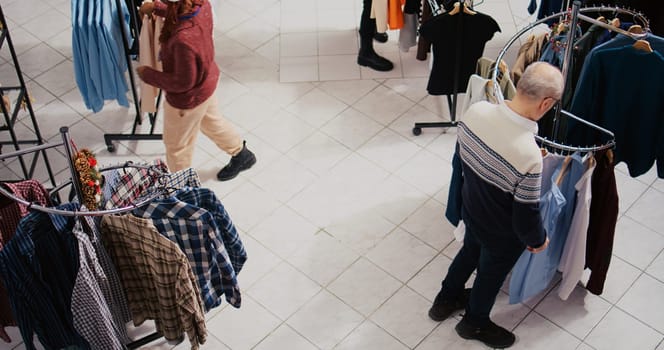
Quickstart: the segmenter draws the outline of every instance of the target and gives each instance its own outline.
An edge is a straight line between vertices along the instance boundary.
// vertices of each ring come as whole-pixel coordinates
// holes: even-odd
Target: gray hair
[[[550,97],[560,101],[564,88],[564,82],[562,74],[558,68],[546,62],[534,62],[527,67],[517,84],[517,91],[531,99],[537,100]]]

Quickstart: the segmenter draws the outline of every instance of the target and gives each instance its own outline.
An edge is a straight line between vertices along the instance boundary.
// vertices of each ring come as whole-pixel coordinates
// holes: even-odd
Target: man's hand
[[[146,15],[151,16],[154,9],[154,3],[150,1],[146,1],[140,6],[139,10],[139,14],[140,12],[141,16]]]
[[[526,249],[530,252],[534,254],[538,253],[546,249],[549,243],[549,238],[547,237],[544,243],[540,247],[534,248],[527,246]]]

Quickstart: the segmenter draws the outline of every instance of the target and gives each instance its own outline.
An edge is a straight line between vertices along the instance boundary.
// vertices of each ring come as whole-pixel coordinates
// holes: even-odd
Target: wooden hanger
[[[641,26],[639,25],[633,25],[629,27],[628,32],[636,34],[644,34],[645,32]]]
[[[461,10],[463,7],[463,13],[471,15],[475,15],[477,13],[476,12],[469,9],[466,5],[461,3],[462,2],[455,2],[453,6],[455,7],[452,10],[447,13],[450,15],[454,15],[458,14]]]
[[[649,42],[645,40],[636,40],[636,41],[633,46],[633,48],[650,53],[654,52]]]
[[[504,60],[501,60],[499,63],[499,71],[504,74],[507,74],[508,72],[508,67]]]
[[[450,15],[455,15],[459,13],[460,12],[460,8],[461,4],[460,2],[455,2],[452,10],[447,13]]]
[[[476,15],[477,13],[469,8],[468,6],[464,4],[463,8],[463,12],[466,14],[471,15]]]
[[[560,186],[564,178],[565,174],[567,174],[572,157],[571,156],[567,156],[564,160],[559,173],[557,177],[555,182],[557,186]]]

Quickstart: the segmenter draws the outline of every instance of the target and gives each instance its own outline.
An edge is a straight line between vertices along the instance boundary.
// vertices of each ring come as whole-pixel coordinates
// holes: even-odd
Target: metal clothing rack
[[[560,150],[566,152],[588,152],[611,148],[615,148],[615,136],[611,131],[589,122],[572,114],[562,109],[560,100],[557,102],[555,115],[552,139],[544,138],[537,135],[535,137],[540,143]],[[577,0],[573,2],[571,11],[566,11],[555,14],[539,20],[533,23],[519,31],[511,38],[501,50],[496,61],[502,60],[507,51],[518,38],[538,25],[560,17],[569,16],[570,28],[575,28],[579,19],[595,24],[609,30],[623,34],[636,40],[642,39],[648,34],[635,34],[583,15],[582,12],[588,12],[609,11],[631,15],[638,19],[643,23],[643,27],[646,33],[649,26],[649,22],[645,16],[639,12],[634,11],[617,7],[600,6],[580,8],[582,4]],[[556,142],[559,125],[559,120],[561,115],[571,118],[604,134],[609,137],[609,141],[602,145],[587,147],[577,147],[563,144]],[[499,104],[504,102],[504,97],[499,93],[500,89],[497,79],[499,68],[497,64],[493,69],[493,75],[492,82],[494,86],[494,94]],[[569,71],[572,59],[572,50],[568,49],[565,53],[562,71],[563,78],[566,84],[568,70]],[[569,30],[568,33],[567,43],[573,43],[574,30]]]
[[[43,206],[17,197],[12,193],[0,186],[0,194],[26,206],[30,210],[35,210],[51,214],[66,216],[97,216],[124,213],[145,205],[154,200],[157,196],[161,195],[162,191],[156,191],[151,195],[133,204],[124,207],[93,211],[69,211]],[[5,154],[0,155],[0,160],[16,157],[20,157],[30,153],[45,152],[46,149],[64,146],[71,177],[71,183],[76,197],[80,202],[83,197],[82,193],[74,165],[70,136],[68,127],[60,127],[60,133],[62,138],[62,142],[54,143],[47,143]],[[130,349],[137,349],[144,345],[149,343],[162,337],[161,333],[155,332],[125,345]],[[161,171],[151,166],[137,165],[129,162],[121,166],[115,166],[102,169],[102,171],[129,167],[153,169],[156,175],[161,176],[165,175]],[[62,185],[56,187],[55,192],[70,184],[67,182]]]
[[[458,97],[459,71],[462,47],[461,48],[462,41],[457,39],[456,47],[454,52],[455,56],[455,60],[453,90],[453,94],[446,94],[448,106],[450,113],[450,122],[416,122],[412,130],[413,134],[417,136],[421,134],[423,128],[443,127],[442,128],[456,127],[458,122],[456,120],[456,113]],[[473,1],[463,1],[459,1],[460,13],[456,14],[461,16],[457,26],[457,33],[461,35],[463,28],[462,20],[463,16],[462,11],[463,13],[465,7],[474,7]],[[436,0],[427,0],[432,11],[432,16],[436,16],[441,14],[445,11],[437,2]]]
[[[137,132],[138,125],[142,125],[143,121],[132,65],[132,55],[137,55],[140,29],[138,17],[136,11],[136,2],[133,0],[126,0],[129,10],[131,18],[131,23],[130,27],[134,45],[131,49],[128,44],[128,34],[121,30],[126,62],[127,62],[128,72],[136,114],[134,120],[132,130],[130,134],[114,133],[108,133],[104,134],[104,141],[109,152],[115,152],[116,149],[113,140],[162,140],[162,134],[155,134],[156,117],[162,94],[161,89],[158,95],[155,105],[155,112],[148,113],[148,120],[150,124],[150,128],[149,133],[145,134]],[[124,21],[121,11],[118,11],[118,19],[121,26],[123,25]],[[115,0],[116,6],[119,9],[121,5],[120,0]]]
[[[0,87],[0,97],[11,91],[18,91],[18,95],[15,103],[13,107],[7,108],[3,102],[0,102],[0,109],[4,118],[5,125],[0,127],[0,131],[8,131],[12,141],[0,141],[0,153],[3,145],[13,145],[15,150],[19,150],[21,144],[43,144],[44,140],[41,134],[32,106],[31,102],[9,31],[2,7],[0,5],[0,50],[6,42],[11,55],[13,65],[19,82],[19,86],[6,86]],[[15,124],[20,110],[23,106],[27,109],[36,138],[29,140],[19,140],[14,129]],[[54,187],[55,185],[55,179],[46,152],[45,151],[35,153],[29,168],[26,166],[26,162],[22,156],[18,157],[19,162],[24,179],[29,179],[33,177],[40,153],[43,156],[49,179]]]

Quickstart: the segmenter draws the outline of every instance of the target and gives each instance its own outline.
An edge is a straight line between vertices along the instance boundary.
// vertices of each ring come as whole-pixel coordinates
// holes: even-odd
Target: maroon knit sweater
[[[212,37],[213,26],[212,13],[209,1],[205,1],[197,15],[187,19],[180,19],[176,28],[167,42],[161,45],[160,57],[162,62],[163,72],[149,68],[145,69],[143,76],[144,81],[165,91],[168,103],[177,109],[192,109],[206,100],[215,92],[219,77],[219,69],[214,60],[215,56],[214,45]],[[161,16],[165,16],[166,4],[156,0],[154,13]]]

